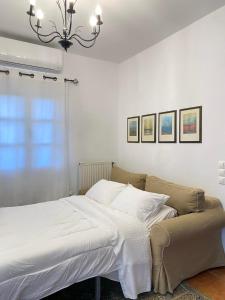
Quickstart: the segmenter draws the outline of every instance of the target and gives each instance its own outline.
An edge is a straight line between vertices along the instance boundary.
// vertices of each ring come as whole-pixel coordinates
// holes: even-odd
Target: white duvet
[[[7,208],[0,208],[0,300],[13,300],[40,299],[72,284],[93,277],[108,274],[116,271],[123,290],[124,296],[131,299],[136,299],[139,293],[151,291],[151,259],[148,233],[144,225],[136,219],[100,204],[84,196],[74,196],[55,201],[19,207]]]

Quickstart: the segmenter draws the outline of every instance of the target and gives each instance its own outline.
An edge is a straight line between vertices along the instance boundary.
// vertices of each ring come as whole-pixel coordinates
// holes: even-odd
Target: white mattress
[[[66,199],[26,206],[0,209],[0,300],[13,300],[40,299],[76,282],[118,270],[120,280],[125,296],[135,300],[138,293],[150,290],[150,250],[148,246],[149,242],[143,226],[138,221],[119,214],[98,204],[84,196],[74,196]],[[143,245],[143,253],[134,252]],[[139,280],[140,274],[144,275],[147,280]]]

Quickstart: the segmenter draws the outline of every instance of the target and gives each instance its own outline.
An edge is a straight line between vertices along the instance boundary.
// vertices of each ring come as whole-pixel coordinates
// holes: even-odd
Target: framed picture
[[[140,117],[138,116],[134,117],[127,118],[127,142],[130,143],[139,143],[139,129]]]
[[[156,141],[156,114],[150,114],[146,115],[142,115],[141,122],[141,142],[144,143],[155,143]]]
[[[177,139],[176,130],[177,132],[177,112],[178,111],[175,110],[171,111],[163,112],[159,113],[158,128],[158,142],[161,143],[176,143]]]
[[[180,127],[179,134],[179,139],[180,143],[201,143],[202,141],[202,106],[197,106],[199,107],[194,107],[183,109],[180,110],[179,127]]]

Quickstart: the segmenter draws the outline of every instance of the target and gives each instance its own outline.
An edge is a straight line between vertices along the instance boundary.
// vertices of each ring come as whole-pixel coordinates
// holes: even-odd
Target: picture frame
[[[140,139],[139,131],[140,121],[140,117],[138,116],[134,116],[136,117],[131,117],[127,118],[127,142],[130,143],[139,143]]]
[[[175,110],[170,110],[172,111],[167,111],[159,113],[158,116],[158,142],[161,143],[176,143],[177,141],[177,111]]]
[[[182,143],[202,143],[202,106],[197,106],[195,107],[191,107],[179,110],[179,142]]]
[[[156,143],[156,114],[154,113],[155,114],[150,114],[142,115],[141,118],[141,142],[144,143]]]

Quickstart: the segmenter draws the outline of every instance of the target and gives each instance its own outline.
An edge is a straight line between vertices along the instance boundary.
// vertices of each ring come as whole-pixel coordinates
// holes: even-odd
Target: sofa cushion
[[[148,191],[163,194],[169,195],[170,199],[166,203],[166,205],[170,206],[176,209],[179,215],[182,215],[194,212],[199,212],[204,210],[205,198],[203,190],[196,188],[187,187],[163,180],[163,179],[153,176],[148,176],[146,179],[146,183],[145,190]]]
[[[114,181],[126,184],[128,184],[128,183],[139,189],[144,190],[145,188],[146,174],[140,174],[128,172],[116,166],[113,166],[111,174],[111,180]]]

